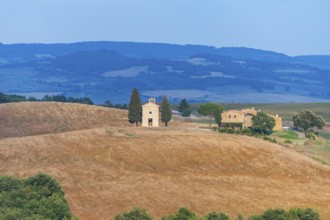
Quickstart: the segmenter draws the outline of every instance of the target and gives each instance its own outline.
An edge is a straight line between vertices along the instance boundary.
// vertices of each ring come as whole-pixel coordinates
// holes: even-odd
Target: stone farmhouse
[[[238,128],[242,129],[243,128],[247,128],[253,125],[252,118],[253,116],[257,114],[257,111],[253,108],[251,109],[243,109],[239,111],[240,110],[233,110],[225,111],[221,114],[222,118],[222,127],[229,127],[237,129]],[[277,115],[279,114],[273,115],[267,114],[270,116],[275,119],[275,125],[273,129],[274,130],[281,130],[283,129],[282,124],[282,118]]]
[[[156,102],[155,98],[149,98],[149,102],[143,105],[142,106],[142,126],[145,127],[159,127],[159,105],[156,104]]]

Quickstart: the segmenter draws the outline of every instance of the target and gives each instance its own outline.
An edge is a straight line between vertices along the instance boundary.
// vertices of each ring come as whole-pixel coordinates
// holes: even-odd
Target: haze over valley
[[[218,48],[209,46],[122,42],[81,42],[83,43],[60,44],[0,44],[0,57],[1,91],[6,93],[30,96],[40,98],[46,95],[61,95],[77,97],[90,97],[95,102],[100,104],[109,99],[114,103],[127,103],[130,90],[135,87],[141,91],[144,100],[151,96],[156,97],[167,94],[173,102],[185,98],[193,102],[202,102],[206,101],[251,103],[274,102],[327,102],[330,98],[329,84],[330,80],[330,56],[299,56],[291,57],[284,54],[274,52],[248,48]]]

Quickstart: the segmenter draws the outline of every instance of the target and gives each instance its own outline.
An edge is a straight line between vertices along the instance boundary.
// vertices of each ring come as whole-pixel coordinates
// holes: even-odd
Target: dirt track
[[[190,127],[186,124],[174,123],[176,127],[151,129],[130,127],[107,127],[27,137],[0,139],[0,174],[26,177],[41,172],[49,174],[58,179],[65,192],[73,213],[81,219],[106,219],[135,206],[143,207],[156,217],[175,212],[180,207],[187,207],[201,215],[213,210],[225,212],[233,216],[239,214],[248,215],[258,213],[270,208],[310,207],[319,211],[324,219],[330,219],[330,168],[285,147],[249,137],[222,134]]]

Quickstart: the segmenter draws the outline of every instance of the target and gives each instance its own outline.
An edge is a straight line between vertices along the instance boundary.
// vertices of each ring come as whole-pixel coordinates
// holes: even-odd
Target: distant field
[[[324,119],[328,122],[330,122],[330,102],[328,103],[287,103],[279,104],[275,103],[255,104],[226,103],[222,103],[220,104],[224,106],[225,110],[236,109],[252,108],[253,107],[258,110],[259,109],[268,113],[273,114],[279,114],[284,120],[289,121],[291,120],[294,113],[304,110],[310,110],[318,114],[322,115]],[[193,110],[197,111],[199,104],[192,104]]]

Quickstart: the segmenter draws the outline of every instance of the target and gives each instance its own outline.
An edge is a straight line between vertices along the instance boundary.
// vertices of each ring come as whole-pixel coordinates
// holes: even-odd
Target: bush
[[[189,107],[187,108],[185,108],[181,113],[182,116],[185,117],[189,117],[190,116],[192,111],[191,110]]]
[[[234,134],[235,132],[235,130],[230,128],[231,129],[227,129],[227,133],[230,134]]]
[[[287,139],[287,140],[284,141],[284,143],[288,144],[292,144],[293,142],[292,141]]]
[[[309,208],[305,209],[294,208],[289,210],[290,211],[286,211],[282,209],[270,209],[266,211],[261,215],[254,215],[248,218],[248,220],[319,220],[321,219],[319,214],[312,209]]]
[[[241,130],[241,134],[245,135],[249,135],[252,134],[251,130],[247,128],[245,128]]]
[[[250,220],[265,220],[262,216],[256,215],[252,215],[254,216],[251,216],[247,219]]]
[[[226,133],[227,131],[228,130],[224,128],[220,128],[217,130],[221,133]]]
[[[223,213],[210,212],[204,219],[207,220],[230,220],[229,216]]]
[[[174,215],[170,215],[162,217],[161,220],[197,220],[199,219],[196,214],[189,210],[190,209],[184,208],[180,208],[176,214]]]
[[[1,219],[72,219],[72,215],[64,196],[64,194],[56,180],[49,176],[44,174],[39,174],[24,180],[20,180],[10,177],[0,177],[0,213]]]
[[[264,138],[263,136],[263,140],[265,140],[273,143],[277,143],[276,139],[274,137],[273,139],[269,137],[265,136]]]
[[[265,211],[263,215],[262,214],[263,219],[272,220],[289,220],[290,215],[289,214],[289,213],[282,209],[270,209],[266,211]]]
[[[300,209],[294,208],[296,209],[290,209],[289,212],[290,216],[294,219],[305,220],[319,220],[321,219],[319,214],[312,209],[309,208],[305,209]]]
[[[243,216],[242,215],[238,215],[236,219],[237,220],[244,220]]]
[[[152,216],[147,213],[145,209],[138,208],[134,208],[134,209],[128,212],[123,212],[125,213],[116,216],[115,219],[116,220],[151,220],[153,219]]]
[[[307,130],[305,137],[312,140],[315,140],[316,138],[315,134],[313,130],[309,130],[308,132]]]

